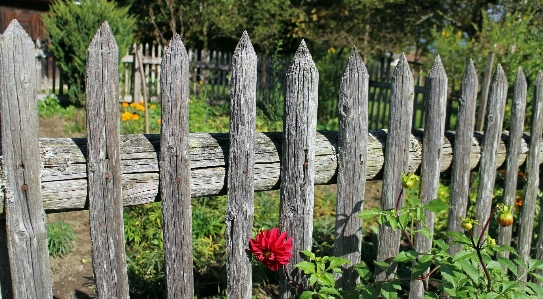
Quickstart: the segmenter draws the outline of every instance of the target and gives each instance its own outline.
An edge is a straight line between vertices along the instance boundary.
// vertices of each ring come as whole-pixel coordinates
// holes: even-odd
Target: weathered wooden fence
[[[518,167],[524,164],[527,181],[517,243],[519,258],[526,259],[530,256],[534,218],[536,202],[542,139],[543,76],[540,72],[535,83],[531,134],[522,134],[527,84],[521,69],[515,83],[510,133],[501,128],[508,85],[502,69],[498,67],[491,84],[484,134],[473,132],[476,93],[478,84],[473,62],[467,66],[460,97],[456,132],[444,132],[448,77],[437,56],[425,92],[425,130],[411,130],[415,83],[406,59],[402,56],[392,75],[388,130],[368,130],[369,74],[357,51],[354,47],[341,80],[338,106],[339,132],[316,132],[317,86],[320,77],[303,40],[286,73],[284,133],[255,133],[257,59],[248,35],[244,33],[232,57],[232,75],[230,79],[231,121],[229,134],[188,134],[189,55],[179,37],[173,38],[161,61],[160,90],[163,126],[160,135],[119,135],[118,82],[118,49],[107,22],[101,26],[88,49],[87,76],[87,139],[38,139],[37,108],[35,82],[34,45],[17,21],[13,21],[0,40],[0,81],[2,160],[1,166],[0,221],[0,298],[51,298],[51,282],[43,212],[90,209],[93,269],[98,298],[129,298],[123,231],[122,206],[163,200],[165,265],[168,298],[193,298],[190,197],[228,194],[226,221],[228,298],[251,298],[251,262],[246,253],[253,220],[253,193],[259,190],[281,189],[280,227],[293,237],[294,253],[311,248],[314,184],[338,184],[336,220],[335,254],[360,263],[362,221],[355,216],[363,210],[365,181],[380,178],[384,180],[381,209],[394,209],[401,189],[401,173],[420,171],[422,184],[420,196],[424,203],[436,197],[440,172],[451,171],[451,192],[448,231],[458,231],[467,206],[469,171],[479,166],[481,180],[475,213],[479,222],[490,213],[495,171],[506,161],[505,204],[513,204]],[[377,260],[389,259],[399,252],[400,232],[381,226],[378,232]],[[355,282],[352,268],[346,268],[337,283],[343,288],[352,288]],[[281,292],[283,299],[297,293],[282,272]],[[410,288],[410,298],[423,298],[423,281],[413,281]],[[299,280],[299,273],[292,267],[302,258],[296,253],[286,269],[292,279]],[[414,241],[418,251],[429,250],[432,241],[417,235]],[[511,243],[511,230],[501,229],[499,240],[502,245]],[[376,270],[377,279],[382,280],[390,274]],[[426,226],[433,227],[433,215],[428,213]],[[543,247],[537,246],[537,258],[543,257]],[[540,232],[538,244],[543,240]]]

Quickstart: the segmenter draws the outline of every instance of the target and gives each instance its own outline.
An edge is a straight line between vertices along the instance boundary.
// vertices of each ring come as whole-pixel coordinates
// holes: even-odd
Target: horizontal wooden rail
[[[87,174],[86,170],[87,142],[85,138],[40,138],[42,195],[44,208],[47,212],[88,209],[87,194]],[[122,135],[121,140],[121,164],[124,205],[133,205],[144,204],[160,200],[158,194],[159,177],[158,166],[158,158],[160,142],[160,135]],[[227,133],[190,133],[190,151],[192,175],[191,182],[191,193],[193,197],[200,197],[226,194],[226,170],[229,142]],[[255,143],[255,190],[260,191],[278,189],[280,177],[280,162],[282,143],[282,133],[257,133]],[[337,159],[336,154],[337,132],[333,131],[317,132],[316,141],[315,184],[332,184],[336,182]],[[387,135],[385,130],[371,130],[369,134],[369,141],[366,180],[380,179],[384,159],[383,150]],[[423,131],[415,130],[411,137],[410,160],[410,171],[417,170],[421,161]],[[449,170],[453,156],[451,143],[454,139],[454,132],[447,132],[443,147],[441,172]],[[483,135],[475,132],[471,152],[471,169],[476,168],[479,161],[481,149],[480,145]],[[501,167],[506,157],[505,141],[509,132],[503,132],[496,168]],[[526,159],[529,137],[525,134],[519,161],[520,166]],[[0,193],[0,210],[3,214],[4,193]]]

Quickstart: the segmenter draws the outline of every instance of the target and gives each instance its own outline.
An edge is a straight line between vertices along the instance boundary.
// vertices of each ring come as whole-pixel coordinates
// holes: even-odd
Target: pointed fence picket
[[[476,211],[480,223],[490,215],[493,184],[496,171],[507,158],[505,204],[514,202],[516,172],[526,159],[526,184],[517,245],[520,259],[527,260],[531,248],[539,168],[542,161],[543,76],[540,71],[535,84],[531,138],[522,134],[525,99],[527,87],[522,70],[518,72],[514,93],[512,119],[515,124],[507,134],[502,132],[507,83],[502,67],[498,67],[491,84],[485,134],[473,133],[477,78],[473,62],[468,64],[463,81],[456,132],[444,132],[447,88],[447,78],[438,56],[428,79],[425,95],[425,129],[411,132],[416,87],[408,63],[403,55],[392,75],[389,130],[368,131],[369,74],[354,47],[341,80],[338,106],[339,132],[316,132],[318,73],[305,42],[301,43],[286,75],[284,133],[255,133],[257,71],[258,61],[248,35],[245,31],[231,60],[233,73],[230,81],[231,121],[229,134],[188,133],[189,57],[179,36],[174,36],[162,59],[160,81],[163,126],[160,135],[119,135],[118,82],[118,50],[109,26],[103,23],[88,49],[87,68],[87,139],[37,139],[35,91],[31,82],[36,76],[35,64],[24,64],[33,60],[34,47],[15,20],[0,39],[0,85],[2,150],[0,208],[0,298],[51,298],[51,277],[48,262],[43,212],[89,208],[94,273],[98,298],[128,298],[129,293],[124,244],[122,206],[162,200],[167,298],[194,298],[192,257],[191,197],[229,194],[225,213],[228,298],[248,298],[252,296],[251,258],[247,250],[252,231],[254,191],[281,189],[280,225],[293,239],[293,259],[280,274],[282,299],[300,293],[301,274],[293,265],[302,260],[299,251],[312,247],[313,204],[314,184],[335,184],[337,171],[338,197],[336,211],[335,254],[356,263],[361,260],[362,222],[356,215],[363,209],[365,180],[384,178],[381,209],[396,209],[403,204],[401,173],[421,171],[420,200],[425,204],[436,197],[440,173],[452,168],[448,232],[460,231],[460,218],[466,215],[469,172],[478,166],[481,174]],[[400,231],[381,226],[377,244],[377,261],[391,260],[399,251]],[[352,289],[356,282],[353,267],[347,267],[336,278],[341,288]],[[425,274],[411,283],[410,298],[423,298],[427,283]],[[416,234],[413,245],[420,254],[430,249],[432,240]],[[376,269],[376,281],[383,281],[396,272],[395,264],[387,269]],[[502,229],[499,236],[500,243],[509,244],[512,232]],[[536,257],[542,259],[543,232],[538,236]],[[425,225],[433,227],[433,215],[428,212]],[[458,250],[451,246],[451,255]],[[229,60],[219,55],[217,59]]]
[[[353,46],[340,86],[340,96],[338,105],[339,129],[337,140],[338,158],[336,220],[334,248],[335,255],[347,259],[351,262],[351,266],[345,269],[342,275],[338,280],[338,285],[346,290],[353,289],[356,284],[357,278],[354,266],[361,262],[362,230],[362,219],[356,217],[363,209],[368,153],[367,147],[368,143],[368,114],[367,110],[368,104],[368,88],[369,78],[367,70],[356,48]]]
[[[472,145],[476,105],[478,82],[477,74],[472,60],[470,60],[463,77],[461,94],[458,106],[458,116],[454,140],[454,149],[455,157],[452,162],[450,197],[449,205],[450,205],[447,228],[447,232],[457,232],[462,230],[461,225],[461,217],[465,218],[468,205],[469,191],[470,170],[476,166],[472,163]],[[453,255],[460,250],[460,244],[449,247],[448,253]],[[452,243],[453,239],[448,237],[448,243]]]

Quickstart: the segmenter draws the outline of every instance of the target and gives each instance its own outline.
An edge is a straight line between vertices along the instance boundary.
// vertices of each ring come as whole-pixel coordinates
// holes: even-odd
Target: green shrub
[[[119,50],[120,57],[126,53],[132,42],[132,34],[135,24],[135,18],[128,14],[128,8],[118,8],[114,1],[110,2],[106,0],[81,0],[79,5],[73,1],[59,0],[54,0],[50,6],[50,13],[42,17],[47,30],[47,39],[51,42],[50,49],[57,62],[63,80],[69,87],[68,93],[72,102],[82,104],[85,98],[85,88],[86,56],[88,47],[101,24],[107,20],[115,37]]]
[[[71,252],[72,248],[72,242],[77,239],[74,230],[72,226],[66,223],[61,220],[53,223],[48,224],[47,226],[48,244],[49,254],[55,258],[62,257],[66,255]]]

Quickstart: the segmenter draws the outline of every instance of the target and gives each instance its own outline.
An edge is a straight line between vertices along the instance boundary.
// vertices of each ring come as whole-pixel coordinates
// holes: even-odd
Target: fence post
[[[291,298],[298,290],[292,289],[285,274],[289,275],[293,282],[297,283],[301,282],[301,273],[293,265],[302,261],[299,251],[312,249],[314,190],[315,154],[315,147],[318,95],[318,83],[319,75],[305,42],[302,41],[287,71],[286,80],[284,126],[282,150],[281,191],[280,208],[280,220],[281,230],[287,232],[293,239],[293,256],[289,264],[285,266],[285,271],[280,271],[280,293],[282,298]]]
[[[489,94],[489,87],[491,82],[492,76],[492,69],[494,58],[494,53],[489,51],[487,58],[487,62],[484,75],[482,86],[481,94],[481,98],[475,126],[475,131],[479,131],[483,130],[485,122],[484,121]]]
[[[443,149],[443,141],[445,129],[445,120],[447,100],[447,93],[448,79],[439,56],[437,56],[428,77],[426,94],[424,103],[425,111],[425,121],[423,143],[421,169],[421,179],[419,195],[422,204],[426,205],[438,196],[438,192],[441,162],[441,152]],[[423,280],[412,280],[409,297],[412,298],[424,298],[424,294],[428,287],[428,277]],[[416,233],[414,239],[414,250],[420,253],[426,253],[431,249],[433,240],[428,238],[420,233]],[[433,236],[434,220],[434,213],[425,210],[425,225]],[[422,229],[423,225],[418,223],[416,227],[417,230]],[[426,270],[424,274],[428,274]]]
[[[518,245],[517,246],[518,258],[527,263],[530,256],[531,247],[533,236],[533,228],[535,213],[535,207],[539,189],[539,159],[541,155],[541,136],[543,121],[543,74],[540,70],[535,82],[534,95],[532,103],[532,115],[529,150],[527,158],[525,170],[526,186],[524,191],[523,204],[521,208],[521,213],[519,227]],[[527,281],[526,269],[518,266],[518,276],[521,281]],[[539,227],[543,227],[541,223]],[[540,247],[537,248],[540,252]]]
[[[190,178],[191,180],[188,112],[189,94],[189,68],[188,55],[179,35],[175,34],[166,50],[162,60],[161,87],[162,117],[160,157],[160,185],[163,213],[164,246],[167,293],[167,298],[183,298],[190,299],[194,298],[193,273],[192,237],[192,228]]]
[[[508,81],[500,64],[497,69],[494,75],[490,89],[488,106],[485,123],[485,131],[483,143],[483,149],[480,162],[479,171],[479,185],[476,204],[475,218],[481,225],[474,226],[473,231],[477,238],[480,234],[482,229],[491,212],[493,194],[493,190],[495,183],[497,155],[502,133],[503,120],[508,87]]]
[[[108,23],[104,22],[98,30],[87,51],[86,94],[87,129],[88,135],[87,143],[88,155],[87,167],[88,177],[88,192],[91,228],[92,260],[98,298],[129,298],[124,237],[122,190],[120,159],[120,146],[118,94],[118,48]]]
[[[338,143],[338,170],[337,179],[338,183],[334,249],[335,256],[350,259],[351,266],[343,270],[341,278],[337,281],[338,287],[348,290],[353,289],[357,282],[357,273],[353,266],[361,262],[362,230],[362,218],[355,217],[363,210],[366,176],[368,136],[368,96],[369,76],[366,68],[356,48],[353,47],[341,81],[338,109],[339,122]]]
[[[413,111],[414,87],[413,77],[405,55],[402,54],[401,58],[394,70],[392,78],[389,122],[385,153],[386,158],[384,163],[383,184],[381,204],[380,208],[383,210],[397,209],[403,205],[402,184],[402,172],[408,172],[408,167],[411,130],[411,119]],[[379,225],[379,235],[377,249],[377,261],[390,261],[398,254],[400,241],[400,232],[384,225]],[[392,264],[386,271],[378,267],[375,268],[376,277],[376,281],[383,281],[393,278],[398,264]]]
[[[464,73],[462,84],[461,94],[458,105],[456,128],[454,143],[451,178],[450,199],[450,207],[447,228],[447,232],[457,232],[462,230],[460,217],[466,217],[469,194],[471,151],[473,135],[478,85],[478,77],[472,60],[470,59],[469,63]],[[449,254],[453,255],[462,249],[460,243],[452,246],[448,250]],[[447,243],[451,244],[454,239],[448,238]]]
[[[1,138],[5,203],[7,248],[9,257],[13,298],[52,298],[52,285],[44,213],[41,194],[40,172],[41,164],[38,137],[38,118],[36,96],[36,77],[35,46],[31,39],[17,21],[13,20],[0,39],[0,66]],[[5,288],[4,282],[0,287]]]
[[[525,115],[527,88],[527,82],[523,70],[519,67],[515,82],[510,125],[507,148],[507,150],[505,184],[503,196],[503,203],[508,206],[515,205],[519,165],[519,159],[523,138],[523,134]],[[512,226],[504,227],[499,226],[498,245],[510,245],[512,236]],[[506,251],[499,255],[508,258],[510,253]],[[507,270],[506,265],[503,270]]]
[[[254,146],[256,119],[256,101],[257,57],[246,30],[242,36],[235,50],[232,60],[232,74],[230,88],[231,103],[229,160],[228,167],[228,200],[226,210],[226,260],[228,298],[252,298],[252,269],[251,256],[246,252],[252,233],[254,210]]]

